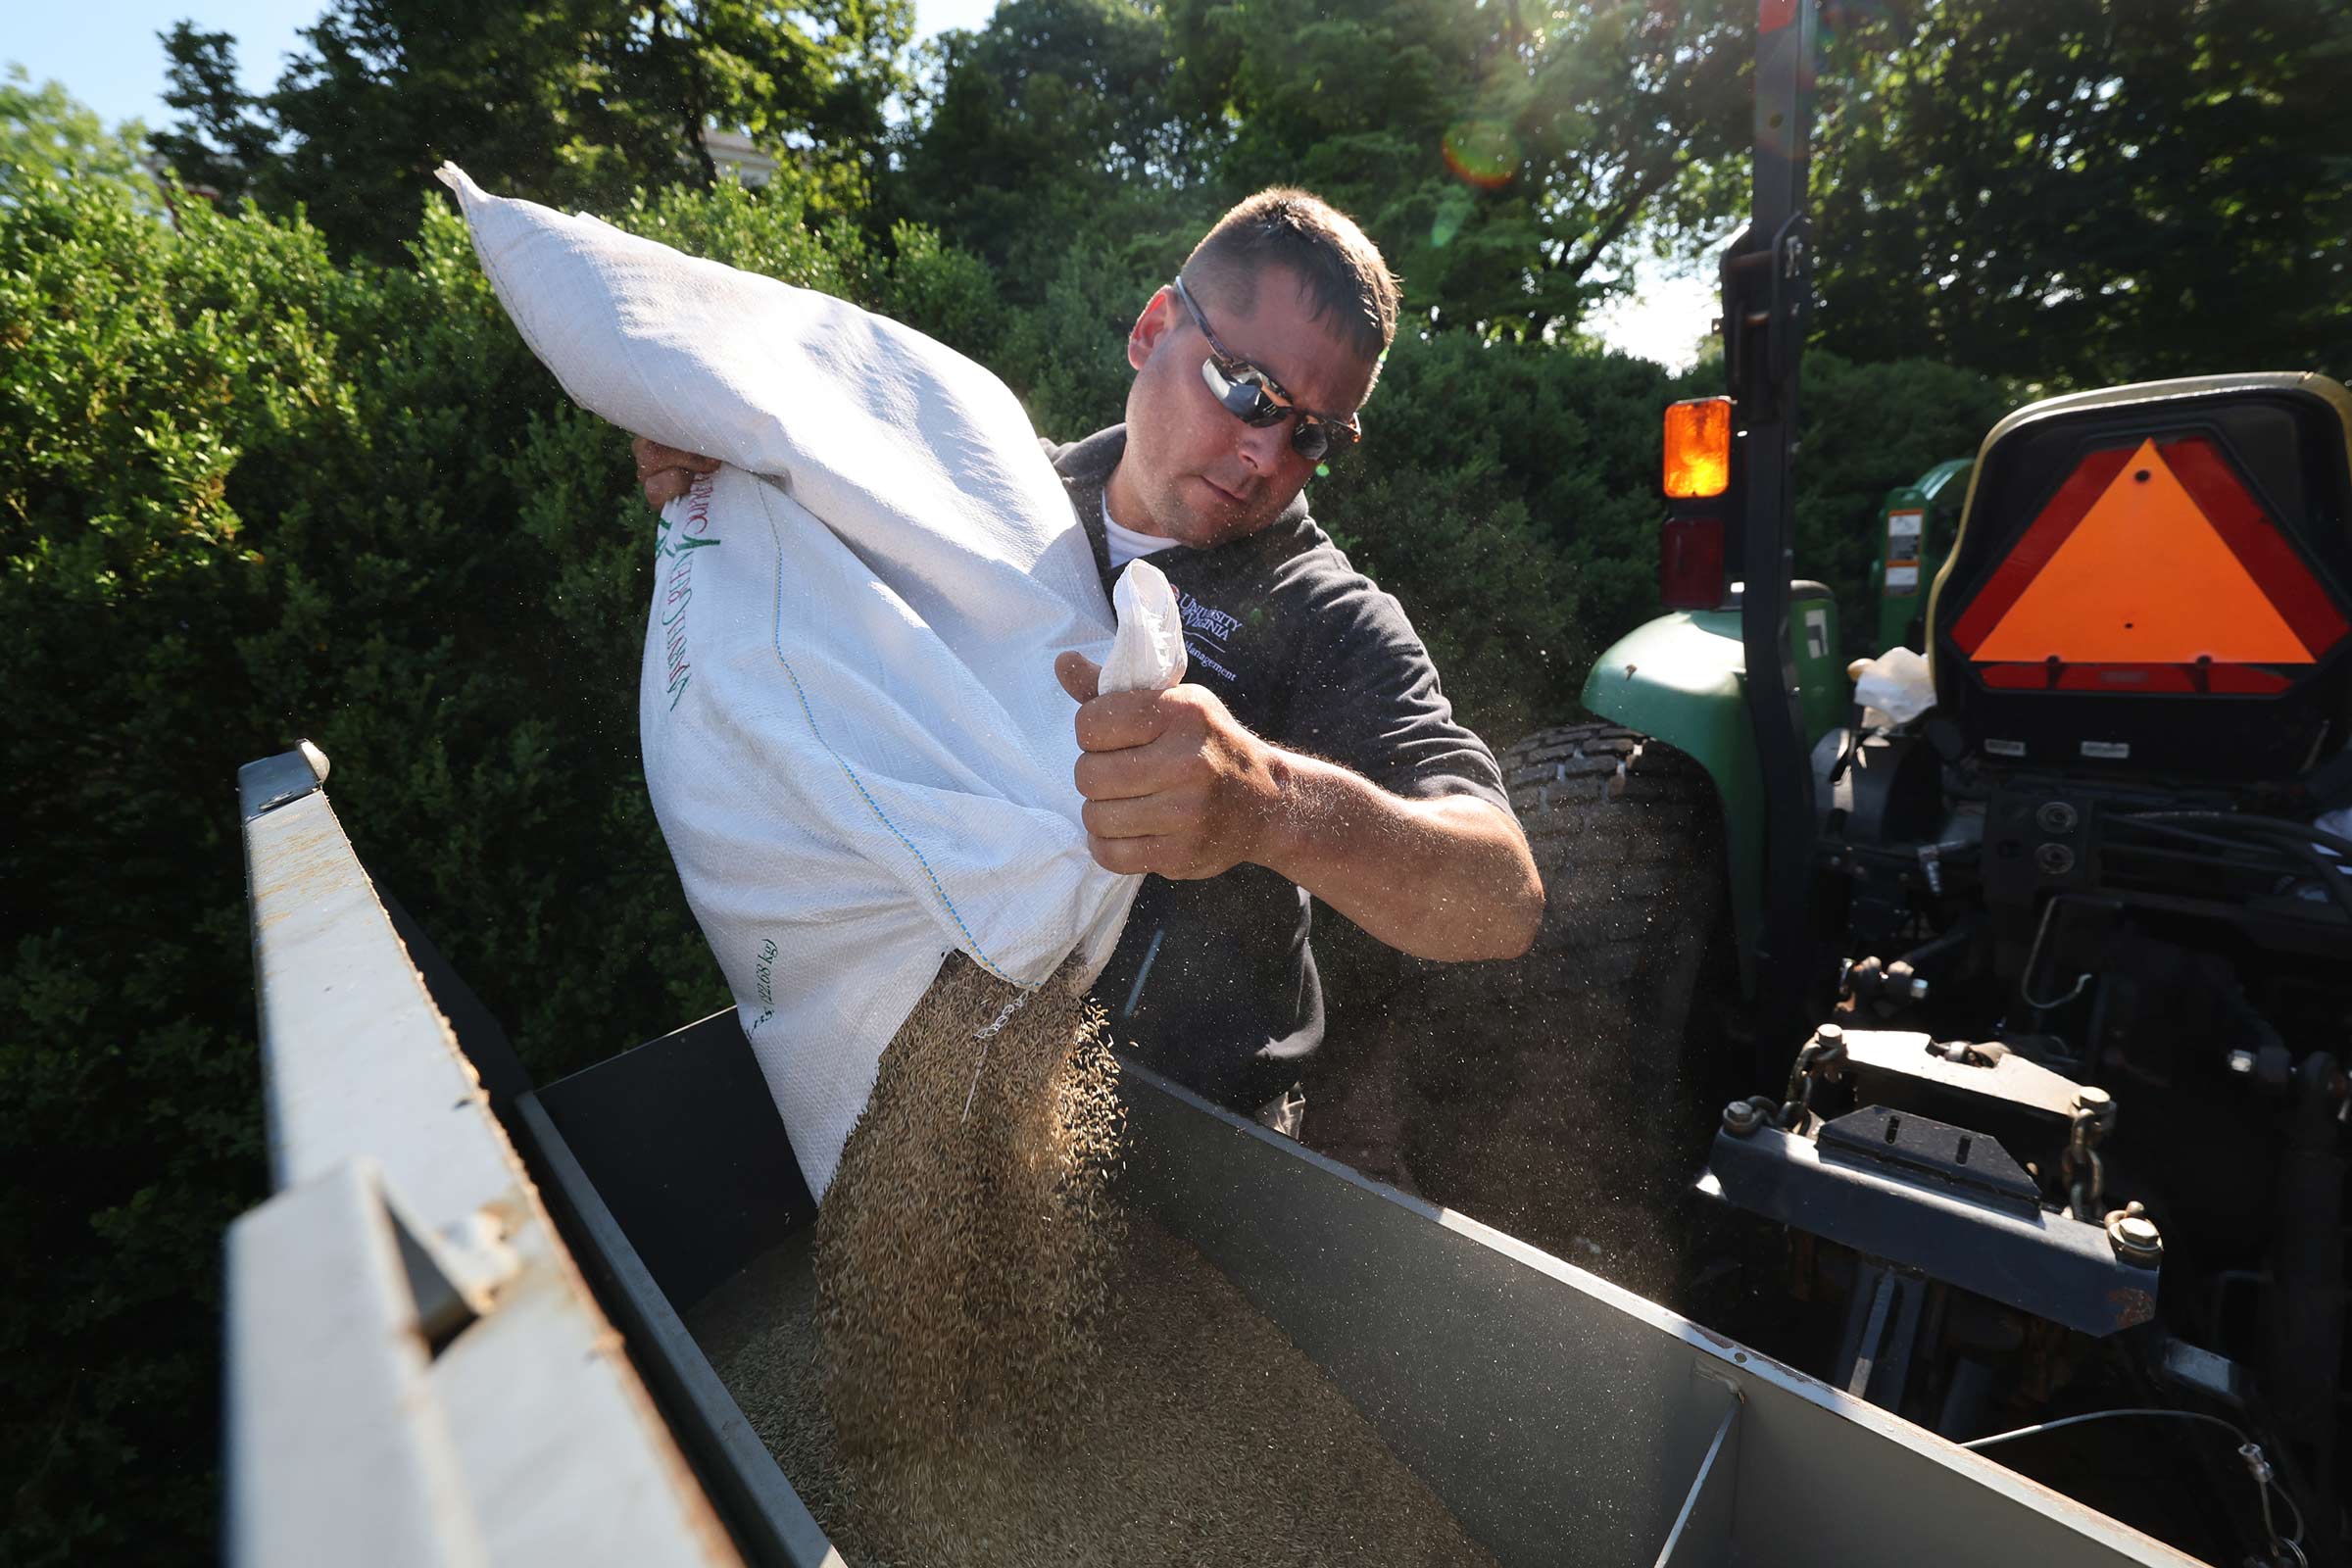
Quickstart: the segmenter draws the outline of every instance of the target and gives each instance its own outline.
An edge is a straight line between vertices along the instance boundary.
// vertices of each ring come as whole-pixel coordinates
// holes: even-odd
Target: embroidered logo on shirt
[[[1183,622],[1188,629],[1204,631],[1221,643],[1226,642],[1240,623],[1238,617],[1203,605],[1189,593],[1180,590],[1178,595]]]
[[[1232,657],[1226,644],[1242,623],[1239,617],[1204,605],[1188,592],[1178,589],[1177,594],[1182,621],[1187,630],[1187,651],[1192,660],[1238,685],[1240,677],[1217,656]]]

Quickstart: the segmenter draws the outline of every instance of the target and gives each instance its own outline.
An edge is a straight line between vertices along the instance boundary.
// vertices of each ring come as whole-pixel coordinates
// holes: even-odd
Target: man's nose
[[[1278,466],[1289,442],[1291,420],[1286,418],[1271,425],[1257,426],[1245,423],[1240,425],[1241,435],[1238,445],[1239,455],[1253,473],[1270,473]]]

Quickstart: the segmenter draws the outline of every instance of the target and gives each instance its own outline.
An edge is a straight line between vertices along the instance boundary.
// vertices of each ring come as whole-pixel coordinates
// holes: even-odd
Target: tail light
[[[1664,606],[1671,610],[1714,610],[1727,598],[1726,506],[1721,500],[1731,487],[1732,401],[1727,397],[1677,402],[1665,410],[1662,481],[1670,512],[1661,533],[1660,583]]]
[[[1661,531],[1660,592],[1666,609],[1673,610],[1714,610],[1722,605],[1727,595],[1723,517],[1721,515],[1669,516]]]
[[[1676,402],[1664,411],[1663,490],[1669,500],[1709,499],[1723,495],[1730,486],[1732,401],[1728,396]]]

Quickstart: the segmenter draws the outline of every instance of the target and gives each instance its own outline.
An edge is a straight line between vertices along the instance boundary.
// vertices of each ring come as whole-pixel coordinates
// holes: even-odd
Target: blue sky
[[[287,53],[302,46],[298,31],[319,16],[324,0],[11,0],[14,14],[0,32],[0,64],[22,63],[36,82],[54,78],[111,122],[137,118],[156,130],[173,118],[161,101],[165,68],[160,34],[183,17],[207,30],[227,31],[237,39],[240,71],[250,91],[273,86]],[[1672,278],[1645,265],[1639,272],[1638,294],[1594,318],[1590,325],[1613,346],[1673,365],[1688,364],[1713,308],[1711,279]],[[995,9],[995,0],[915,0],[918,33],[984,25]]]

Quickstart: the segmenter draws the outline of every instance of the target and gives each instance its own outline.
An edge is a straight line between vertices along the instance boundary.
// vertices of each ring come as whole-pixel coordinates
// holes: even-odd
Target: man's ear
[[[1146,305],[1136,321],[1127,344],[1127,359],[1132,368],[1141,371],[1156,344],[1178,325],[1179,308],[1172,289],[1163,285]]]

